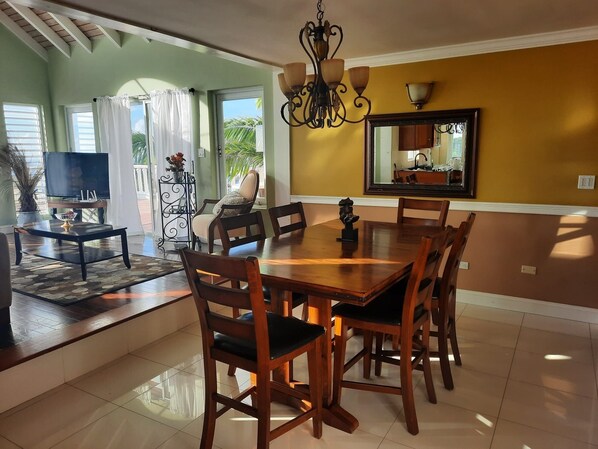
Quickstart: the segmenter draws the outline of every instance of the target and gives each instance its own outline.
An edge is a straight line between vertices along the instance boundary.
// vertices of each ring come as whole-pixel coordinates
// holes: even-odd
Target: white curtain
[[[191,99],[192,95],[187,88],[181,89],[150,92],[150,98],[152,114],[152,130],[154,150],[156,157],[157,179],[170,173],[166,171],[167,166],[166,157],[179,152],[183,153],[186,160],[185,171],[193,172],[192,162],[193,158],[191,109]],[[155,219],[155,233],[157,237],[162,235],[160,211],[157,209]],[[174,227],[178,223],[172,223],[168,226]],[[168,230],[164,231],[168,234]]]
[[[126,226],[128,234],[142,234],[143,230],[137,200],[136,189],[134,179],[134,172],[132,150],[132,138],[130,104],[127,95],[117,97],[103,97],[97,98],[97,112],[99,125],[100,147],[102,152],[109,154],[110,195],[107,210],[107,222],[116,226]]]

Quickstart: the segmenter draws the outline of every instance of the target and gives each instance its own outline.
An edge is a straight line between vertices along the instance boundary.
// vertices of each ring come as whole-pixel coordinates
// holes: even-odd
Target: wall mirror
[[[461,110],[433,111],[394,114],[372,115],[366,117],[366,124],[364,194],[454,197],[475,198],[476,161],[479,109],[463,109]]]

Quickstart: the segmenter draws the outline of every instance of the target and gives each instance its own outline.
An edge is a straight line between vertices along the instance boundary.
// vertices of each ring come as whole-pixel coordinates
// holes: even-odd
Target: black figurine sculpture
[[[358,229],[353,229],[353,224],[359,220],[359,216],[353,214],[353,201],[348,197],[339,201],[339,218],[344,224],[344,229],[342,230],[341,237],[336,240],[343,241],[349,241],[354,242],[358,240]]]

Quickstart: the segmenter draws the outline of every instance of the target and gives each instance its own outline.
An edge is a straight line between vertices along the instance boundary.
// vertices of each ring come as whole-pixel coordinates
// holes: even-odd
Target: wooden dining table
[[[344,224],[339,220],[332,220],[279,236],[225,250],[220,254],[241,257],[254,256],[259,259],[262,282],[272,290],[272,311],[289,316],[290,292],[308,294],[309,321],[324,326],[328,335],[332,336],[332,306],[335,301],[364,305],[371,301],[398,281],[409,274],[416,257],[422,237],[441,232],[442,228],[362,220],[355,223],[353,228],[358,229],[358,240],[354,242],[339,241]],[[339,405],[332,402],[332,338],[325,338],[323,352],[323,388],[324,422],[347,432],[353,432],[359,425],[358,419]],[[288,370],[275,373],[279,380],[290,381]]]

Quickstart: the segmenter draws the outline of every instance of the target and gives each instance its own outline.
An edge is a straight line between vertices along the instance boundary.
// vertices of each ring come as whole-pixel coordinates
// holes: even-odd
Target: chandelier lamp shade
[[[284,72],[278,75],[279,85],[287,100],[281,108],[281,116],[287,124],[293,127],[306,126],[310,128],[335,128],[345,123],[359,123],[371,112],[371,101],[362,95],[369,81],[369,67],[353,67],[348,70],[350,83],[356,94],[353,100],[356,116],[349,118],[348,111],[342,97],[349,90],[342,81],[345,61],[335,57],[343,39],[343,32],[340,26],[330,25],[328,21],[323,21],[324,12],[321,0],[317,1],[317,24],[311,20],[299,31],[299,41],[313,67],[313,74],[307,75],[306,63],[294,62],[283,66]]]

